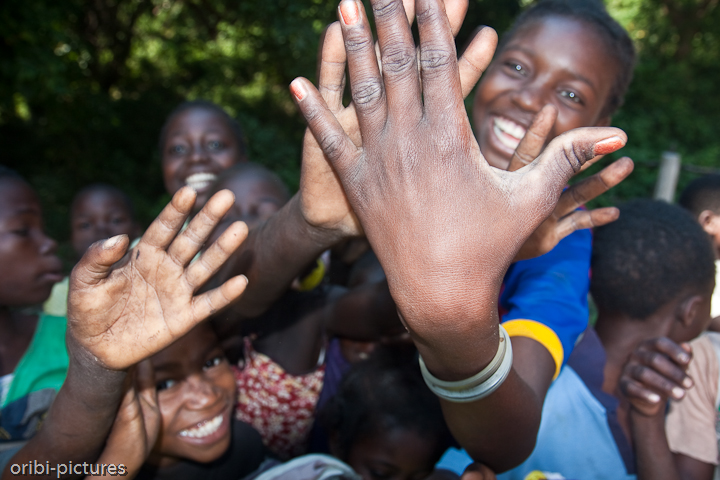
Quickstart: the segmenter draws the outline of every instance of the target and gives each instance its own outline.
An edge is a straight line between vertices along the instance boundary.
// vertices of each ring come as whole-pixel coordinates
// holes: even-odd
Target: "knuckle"
[[[382,20],[397,14],[398,14],[401,9],[404,17],[404,10],[402,2],[395,0],[382,0],[374,3],[373,6],[373,13],[376,21],[382,21]]]
[[[363,32],[355,32],[349,31],[345,40],[345,46],[347,54],[350,55],[365,51],[369,49],[374,50],[374,44],[371,37],[366,36],[368,35],[363,35]]]
[[[423,73],[442,70],[452,64],[454,57],[447,49],[437,48],[425,48],[421,50],[420,60]]]
[[[323,137],[319,143],[323,151],[329,158],[334,159],[339,157],[343,151],[343,147],[344,143],[341,135],[335,134],[331,134]]]
[[[361,106],[365,106],[373,104],[377,102],[382,98],[383,92],[382,86],[378,79],[373,79],[364,81],[357,84],[352,90],[352,98],[356,105]]]
[[[400,49],[394,49],[385,53],[382,58],[383,72],[398,74],[414,72],[416,68],[415,66],[416,56],[414,50]]]

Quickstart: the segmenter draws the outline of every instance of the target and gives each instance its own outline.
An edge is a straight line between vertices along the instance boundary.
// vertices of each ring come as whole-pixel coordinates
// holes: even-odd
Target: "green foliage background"
[[[185,99],[204,98],[219,103],[240,119],[246,131],[252,159],[273,168],[292,187],[297,187],[301,138],[304,126],[286,89],[296,75],[314,79],[317,43],[324,26],[335,19],[336,1],[319,0],[246,0],[232,3],[221,0],[36,0],[32,2],[5,0],[0,7],[0,161],[23,173],[38,190],[45,205],[48,231],[62,241],[68,237],[68,207],[74,193],[89,182],[102,181],[115,184],[129,192],[144,223],[152,219],[169,197],[164,193],[156,148],[158,132],[168,112]],[[612,204],[627,198],[651,195],[657,172],[657,159],[662,151],[673,147],[683,155],[683,162],[706,167],[720,167],[720,96],[717,91],[720,77],[720,11],[717,0],[607,0],[609,11],[629,30],[641,54],[635,78],[624,107],[613,122],[627,131],[631,140],[622,153],[633,157],[639,165],[631,178],[595,203],[599,205]],[[471,0],[468,17],[457,41],[461,47],[476,25],[487,24],[503,32],[528,0]],[[680,188],[696,174],[683,172]]]

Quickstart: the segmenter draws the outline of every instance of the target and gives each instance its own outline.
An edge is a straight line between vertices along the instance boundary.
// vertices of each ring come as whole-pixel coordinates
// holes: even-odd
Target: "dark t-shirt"
[[[235,480],[243,478],[257,469],[265,458],[266,452],[259,433],[247,424],[233,419],[231,446],[224,455],[213,462],[207,463],[201,463],[185,460],[168,467],[160,469],[150,465],[144,465],[136,478],[140,480]]]

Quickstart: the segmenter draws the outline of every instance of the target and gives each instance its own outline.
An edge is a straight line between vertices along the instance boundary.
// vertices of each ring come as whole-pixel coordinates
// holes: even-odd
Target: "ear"
[[[705,298],[701,295],[692,295],[681,302],[678,306],[677,318],[685,328],[690,328],[694,325],[696,325],[699,318],[703,313],[703,305]]]
[[[710,210],[705,210],[700,213],[698,217],[698,221],[705,231],[709,234],[713,236],[720,234],[720,217]]]

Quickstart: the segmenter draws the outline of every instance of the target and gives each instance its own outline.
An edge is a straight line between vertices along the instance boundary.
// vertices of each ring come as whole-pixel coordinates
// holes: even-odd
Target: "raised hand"
[[[505,270],[527,238],[552,211],[566,182],[588,159],[619,149],[625,142],[624,132],[611,128],[581,128],[557,137],[534,163],[515,172],[503,172],[489,166],[482,157],[468,122],[451,29],[440,0],[417,0],[416,13],[420,35],[420,76],[412,35],[400,0],[373,0],[382,64],[382,76],[377,64],[372,36],[360,2],[344,0],[339,8],[348,61],[351,90],[363,143],[359,148],[345,132],[314,87],[305,79],[296,79],[290,87],[315,137],[338,174],[348,199],[385,270],[394,299],[429,369],[436,375],[446,374],[449,380],[473,375],[489,362],[498,345],[496,300]],[[484,352],[459,362],[463,348],[479,350]]]
[[[234,223],[195,262],[191,262],[215,226],[234,202],[233,194],[226,190],[215,194],[184,231],[178,235],[194,204],[196,193],[187,187],[177,192],[170,203],[150,226],[139,243],[130,253],[128,262],[112,271],[112,266],[124,256],[128,245],[128,236],[119,236],[92,245],[71,274],[68,308],[68,329],[76,344],[92,354],[104,367],[117,370],[125,369],[163,349],[210,315],[226,306],[243,292],[248,280],[241,276],[231,278],[219,287],[199,295],[194,295],[245,239],[248,230],[242,221]]]
[[[362,235],[362,229],[346,197],[339,179],[309,128],[305,132],[303,148],[302,173],[300,183],[300,194],[302,210],[307,222],[313,226],[340,231],[345,236]],[[321,42],[318,64],[319,92],[347,134],[358,147],[362,142],[354,103],[343,107],[343,94],[345,87],[346,56],[340,23],[335,22],[326,29]],[[458,62],[459,71],[464,97],[470,93],[492,58],[497,38],[493,29],[485,27],[476,33]],[[448,0],[445,5],[453,36],[459,31],[467,11],[468,0]],[[412,22],[415,14],[413,0],[405,0],[404,5],[406,17]]]
[[[665,337],[646,341],[640,344],[633,352],[625,366],[619,381],[619,387],[622,393],[630,402],[634,410],[642,415],[650,417],[665,414],[667,399],[679,400],[683,398],[687,389],[693,387],[693,380],[685,373],[691,361],[691,350],[688,344],[679,345]]]
[[[634,164],[629,158],[623,157],[601,171],[570,187],[562,193],[556,207],[548,218],[537,228],[523,245],[516,256],[515,261],[533,258],[549,252],[564,238],[578,230],[597,227],[610,223],[618,218],[619,212],[615,207],[598,208],[590,211],[577,209],[621,182],[633,171]],[[541,152],[557,116],[557,111],[553,105],[547,105],[539,112],[514,153],[507,171],[515,171],[531,163]],[[580,172],[602,157],[598,156],[588,161],[581,167]]]

